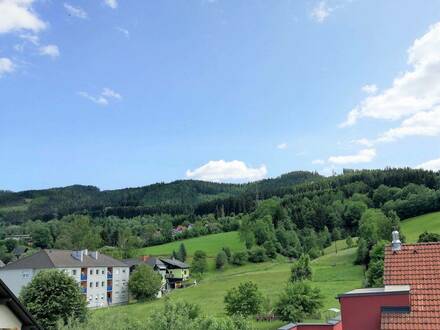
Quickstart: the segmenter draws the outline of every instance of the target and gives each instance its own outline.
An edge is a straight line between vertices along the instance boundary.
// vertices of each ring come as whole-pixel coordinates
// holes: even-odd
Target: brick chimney
[[[151,257],[149,256],[140,256],[139,259],[144,262],[149,261],[147,260]]]

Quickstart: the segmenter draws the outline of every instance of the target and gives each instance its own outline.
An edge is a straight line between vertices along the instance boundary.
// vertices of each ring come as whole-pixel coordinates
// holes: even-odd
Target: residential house
[[[399,329],[417,330],[440,329],[440,243],[401,244],[398,232],[394,231],[392,245],[385,248],[384,273],[384,288],[376,288],[357,289],[338,296],[341,307],[341,319],[338,323],[321,325],[305,324],[291,324],[279,329],[288,330],[395,330]]]
[[[42,329],[26,309],[12,292],[1,279],[0,282],[0,329],[17,330],[42,330]]]
[[[160,260],[164,263],[167,269],[166,277],[169,285],[172,288],[179,288],[183,286],[183,282],[189,278],[189,265],[176,259],[171,259],[161,258]]]
[[[125,263],[95,251],[82,250],[78,251],[46,249],[29,256],[24,257],[8,264],[4,267],[0,268],[0,278],[7,284],[14,294],[18,295],[22,287],[29,283],[36,274],[42,270],[55,269],[63,271],[74,278],[81,290],[87,302],[87,307],[102,307],[114,304],[128,303],[128,290],[129,268]]]
[[[130,270],[130,274],[135,270],[138,265],[144,264],[153,268],[153,270],[160,274],[162,278],[162,286],[157,296],[159,299],[165,293],[169,290],[169,288],[166,276],[167,272],[167,268],[165,264],[158,258],[149,256],[140,256],[140,257],[121,260],[128,266]]]

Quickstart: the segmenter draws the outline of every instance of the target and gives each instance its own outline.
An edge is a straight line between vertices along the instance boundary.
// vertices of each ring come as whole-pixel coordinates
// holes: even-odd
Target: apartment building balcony
[[[81,292],[81,293],[86,294],[87,290],[87,288],[86,287],[82,287],[80,288]]]
[[[107,273],[107,279],[112,279],[112,273]]]
[[[107,286],[107,292],[111,292],[112,290],[112,286],[110,285],[111,286]]]
[[[82,281],[87,281],[87,274],[81,274],[81,278],[80,276],[81,280]]]

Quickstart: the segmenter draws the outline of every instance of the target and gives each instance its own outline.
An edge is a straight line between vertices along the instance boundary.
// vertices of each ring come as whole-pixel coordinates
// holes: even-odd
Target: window
[[[99,287],[99,282],[96,282],[95,285],[95,287]]]
[[[126,273],[126,269],[123,269],[122,272],[125,273]]]
[[[102,275],[106,274],[105,273],[104,269],[103,271],[102,269]]]
[[[90,282],[89,285],[90,288],[94,287],[93,286],[93,282]]]
[[[105,286],[105,282],[103,280],[101,283],[102,288],[103,287]]]
[[[93,270],[91,268],[89,273],[91,274],[89,275],[93,275]]]
[[[72,275],[74,275],[74,277],[77,273],[78,272],[74,269],[73,271],[72,269]]]
[[[96,269],[96,275],[99,275],[99,269]]]

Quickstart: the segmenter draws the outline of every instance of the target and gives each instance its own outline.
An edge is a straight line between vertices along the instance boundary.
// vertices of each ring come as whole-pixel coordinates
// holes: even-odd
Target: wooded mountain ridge
[[[194,180],[179,180],[169,183],[158,183],[141,187],[110,190],[101,190],[95,186],[81,185],[74,185],[65,187],[15,192],[7,191],[0,191],[0,219],[7,223],[20,223],[28,219],[35,219],[48,220],[74,213],[89,214],[93,216],[105,216],[114,215],[122,217],[131,217],[146,214],[184,214],[197,213],[198,208],[209,202],[226,200],[235,198],[253,203],[256,199],[285,194],[296,184],[317,180],[322,178],[319,174],[305,171],[295,171],[277,177],[244,184],[218,183]]]

